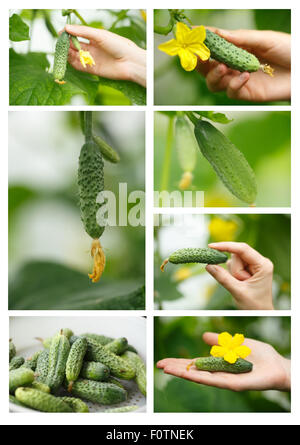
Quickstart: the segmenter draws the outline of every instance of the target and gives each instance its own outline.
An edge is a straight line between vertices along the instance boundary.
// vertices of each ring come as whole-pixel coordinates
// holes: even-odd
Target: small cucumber
[[[104,346],[106,349],[115,354],[119,355],[123,353],[127,350],[128,344],[128,342],[126,338],[125,337],[121,337],[121,338],[116,339],[109,343]]]
[[[57,40],[54,59],[53,76],[57,83],[65,83],[63,79],[65,75],[67,64],[69,50],[70,42],[69,34],[65,31],[63,31]]]
[[[105,382],[100,382],[89,380],[82,379],[78,379],[73,385],[72,389],[72,393],[76,396],[92,402],[107,405],[119,403],[125,401],[127,397],[127,393],[125,390],[114,384]]]
[[[107,413],[121,413],[134,411],[138,409],[139,407],[136,405],[131,405],[129,406],[120,407],[116,408],[108,409],[103,412]]]
[[[87,339],[88,346],[87,350],[86,359],[89,361],[96,361],[100,362],[109,367],[113,376],[128,380],[129,379],[133,379],[135,376],[135,371],[126,361],[115,354],[111,352],[101,345],[96,341],[91,339]]]
[[[41,382],[35,380],[31,383],[30,387],[35,389],[46,393],[50,393],[50,387],[47,385]]]
[[[50,387],[52,392],[56,392],[61,385],[65,377],[66,365],[70,349],[70,346],[68,338],[62,332],[58,334],[52,339],[51,345],[49,351],[49,361],[48,372],[47,377],[45,383]]]
[[[211,248],[184,248],[176,251],[171,254],[169,258],[164,261],[161,266],[161,270],[163,271],[165,266],[168,262],[175,264],[194,263],[212,264],[216,264],[225,263],[229,258],[223,253]]]
[[[89,412],[89,409],[85,402],[84,403],[81,399],[73,397],[69,397],[63,396],[65,397],[60,397],[61,400],[69,405],[73,412],[85,413]]]
[[[109,379],[110,373],[110,369],[105,365],[99,362],[84,362],[80,374],[82,378],[98,381],[106,381]]]
[[[9,361],[11,361],[14,357],[16,354],[16,348],[13,342],[11,341],[13,340],[9,340]]]
[[[114,338],[103,335],[92,333],[85,333],[81,335],[96,341],[102,345],[104,346],[106,345],[114,340]],[[131,345],[128,345],[127,350],[129,350],[137,353],[136,349]]]
[[[146,396],[147,385],[146,382],[146,367],[143,361],[139,355],[130,351],[126,351],[121,357],[128,361],[134,368],[136,373],[136,375],[135,380],[139,388],[139,389],[144,396]]]
[[[9,364],[9,371],[20,368],[23,364],[25,360],[24,359],[24,358],[20,356],[17,356],[13,357]]]
[[[115,378],[111,377],[109,377],[108,382],[109,383],[110,383],[114,384],[123,389],[126,390],[124,386],[120,381]]]
[[[200,370],[214,372],[225,372],[237,374],[242,373],[246,373],[252,371],[253,365],[252,363],[243,359],[238,358],[234,364],[230,364],[221,357],[200,357],[195,360],[195,366]]]
[[[50,350],[46,349],[42,351],[37,360],[37,363],[35,371],[35,375],[36,381],[43,383],[45,383],[47,378],[49,365],[49,351]]]
[[[33,370],[34,371],[36,370],[37,362],[39,356],[42,352],[42,350],[40,350],[33,354],[32,356],[25,360],[24,364],[22,366]]]
[[[86,353],[87,347],[87,340],[83,337],[79,337],[72,345],[67,359],[66,366],[66,377],[69,384],[70,389],[74,381],[76,381],[79,376],[82,366],[84,357]]]
[[[59,398],[36,389],[30,388],[24,388],[22,387],[17,389],[15,394],[17,399],[22,403],[27,406],[31,408],[39,411],[48,412],[73,412],[69,405]]]
[[[234,196],[249,204],[254,204],[257,193],[257,187],[255,175],[252,169],[241,151],[236,148],[225,136],[225,135],[216,128],[208,121],[200,120],[196,124],[194,130],[199,147],[203,155],[209,162],[223,183]]]
[[[9,401],[14,404],[19,406],[24,407],[25,405],[20,402],[15,396],[11,395],[9,395]]]
[[[9,391],[12,395],[18,387],[23,386],[29,386],[34,380],[34,373],[31,369],[20,367],[9,372]]]
[[[45,339],[44,340],[38,337],[35,339],[37,339],[43,343],[44,348],[50,348],[53,337],[62,331],[59,331],[54,336],[50,337],[49,337]],[[63,336],[64,334],[69,340],[74,334],[72,330],[68,328],[66,328],[62,329]]]
[[[104,141],[101,137],[94,134],[93,139],[96,144],[100,150],[104,159],[112,163],[117,163],[120,161],[120,157],[118,153],[108,144]]]

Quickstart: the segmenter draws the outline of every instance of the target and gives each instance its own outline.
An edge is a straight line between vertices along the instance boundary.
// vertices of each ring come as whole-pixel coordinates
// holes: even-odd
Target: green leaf
[[[195,111],[193,112],[214,122],[225,124],[232,122],[232,119],[227,118],[227,116],[223,113],[216,112],[210,111]]]
[[[101,89],[101,85],[107,86],[115,89],[121,92],[130,99],[133,105],[146,105],[146,89],[140,85],[133,82],[127,81],[107,79],[105,78],[99,77],[100,87]]]
[[[145,307],[145,297],[144,286],[139,283],[132,280],[125,280],[121,281],[109,280],[104,277],[97,283],[91,283],[87,275],[62,265],[50,262],[30,262],[23,266],[16,276],[11,279],[9,290],[9,305],[10,309],[21,310],[143,310]]]
[[[21,18],[18,14],[13,14],[9,19],[9,38],[11,41],[18,42],[26,40],[30,40],[29,32],[29,28],[28,26]]]
[[[50,64],[45,53],[37,53],[19,54],[10,48],[10,105],[63,105],[69,103],[71,98],[77,94],[83,94],[86,98],[88,103],[92,103],[97,92],[98,82],[94,77],[88,74],[77,71],[70,67],[68,67],[66,75],[66,84],[62,85],[55,83],[52,75],[49,71]]]

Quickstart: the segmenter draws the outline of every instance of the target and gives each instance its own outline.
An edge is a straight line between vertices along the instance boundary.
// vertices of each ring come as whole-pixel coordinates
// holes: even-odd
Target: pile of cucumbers
[[[89,333],[76,336],[69,328],[61,330],[53,336],[42,341],[44,348],[35,353],[32,357],[25,359],[17,354],[16,348],[11,339],[9,343],[9,398],[13,403],[43,412],[89,412],[89,408],[85,401],[103,405],[114,405],[126,401],[128,393],[120,380],[134,380],[142,394],[146,397],[146,368],[144,363],[133,346],[129,345],[127,339],[123,337],[116,339],[102,335]],[[126,412],[136,410],[138,406],[132,405],[107,409],[106,412]]]

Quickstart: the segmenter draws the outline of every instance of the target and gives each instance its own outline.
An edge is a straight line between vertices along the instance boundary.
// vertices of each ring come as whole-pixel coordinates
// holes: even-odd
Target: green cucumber
[[[184,172],[192,172],[194,169],[196,164],[197,148],[197,144],[193,132],[189,123],[184,116],[177,116],[175,124],[175,138],[177,153],[179,164],[181,168]]]
[[[236,148],[225,136],[225,135],[216,128],[208,121],[198,120],[194,129],[195,135],[200,149],[205,158],[208,160],[223,183],[232,194],[241,200],[249,204],[254,204],[257,193],[257,187],[255,175],[252,169],[241,151]]]
[[[108,409],[103,412],[107,413],[121,413],[134,411],[138,409],[139,407],[136,405],[131,405],[129,406],[120,407],[116,408]]]
[[[34,380],[34,373],[31,369],[20,367],[9,372],[9,391],[12,395],[18,387],[23,386],[29,386]]]
[[[74,46],[77,51],[80,51],[81,49],[80,43],[77,37],[78,36],[71,35],[71,40]]]
[[[118,338],[107,344],[104,347],[111,352],[112,352],[115,354],[119,355],[123,353],[127,350],[128,344],[128,342],[126,338],[124,337],[120,337],[122,338]]]
[[[206,37],[204,43],[209,49],[211,54],[211,58],[223,63],[229,67],[235,70],[242,72],[246,71],[249,72],[254,72],[258,71],[261,67],[259,60],[252,54],[245,50],[234,45],[210,30],[206,29]]]
[[[225,263],[229,258],[223,253],[215,249],[209,248],[184,248],[176,251],[171,254],[168,259],[164,260],[161,266],[161,270],[163,271],[165,266],[168,262],[175,264],[195,263],[212,264],[216,264]]]
[[[126,351],[121,357],[128,361],[134,368],[136,373],[136,375],[135,380],[141,393],[145,396],[146,396],[147,385],[146,382],[146,368],[145,364],[139,355],[130,351]]]
[[[37,363],[39,355],[42,353],[42,350],[40,350],[33,354],[32,356],[25,360],[24,364],[22,366],[33,370],[34,372],[36,369]]]
[[[10,338],[9,343],[9,361],[11,361],[14,357],[16,354],[16,348],[14,344]]]
[[[200,357],[195,360],[195,366],[200,370],[214,372],[225,372],[237,374],[242,373],[246,373],[252,371],[253,365],[252,363],[243,359],[238,358],[234,364],[229,363],[220,357]]]
[[[109,367],[113,376],[128,380],[129,379],[133,379],[135,376],[135,371],[126,361],[115,354],[111,352],[101,345],[96,341],[91,339],[87,339],[88,346],[87,350],[86,359],[89,361],[96,361],[100,362]]]
[[[50,393],[50,387],[47,385],[41,382],[39,382],[36,380],[35,380],[31,383],[30,387],[35,389],[46,393]]]
[[[61,332],[61,330],[55,334],[54,336],[46,338],[47,339],[41,339],[40,337],[36,337],[37,340],[41,341],[45,349],[46,348],[50,348],[52,340],[57,334]],[[69,339],[74,335],[73,331],[69,328],[63,328],[62,331],[63,335],[64,335]]]
[[[104,204],[97,203],[96,200],[99,193],[104,190],[104,165],[102,156],[96,144],[91,139],[82,146],[79,159],[78,176],[78,183],[80,203],[81,219],[83,223],[85,230],[90,237],[97,240],[102,234],[106,226],[99,226],[96,217],[98,210]]]
[[[76,396],[92,402],[101,404],[105,405],[116,404],[125,401],[127,397],[127,393],[125,390],[114,384],[105,382],[100,382],[89,380],[83,379],[79,379],[72,385],[72,394]]]
[[[114,340],[115,340],[114,338],[103,335],[92,333],[85,333],[81,335],[96,341],[102,345],[104,346],[113,341]],[[127,350],[138,353],[137,352],[137,351],[132,345],[128,345]]]
[[[120,157],[118,153],[108,144],[104,141],[101,137],[94,134],[93,136],[93,140],[96,144],[100,150],[102,155],[105,160],[110,162],[112,163],[116,163],[120,162]]]
[[[49,351],[50,350],[46,349],[42,351],[37,360],[37,363],[35,371],[35,377],[38,382],[45,383],[47,378],[49,365]]]
[[[108,382],[109,383],[110,383],[114,384],[123,389],[126,390],[124,386],[120,381],[115,378],[111,377],[109,377]]]
[[[63,402],[67,403],[74,412],[85,413],[89,412],[89,409],[85,402],[78,398],[72,397],[63,396],[65,397],[60,397],[60,398]]]
[[[9,397],[9,402],[13,403],[13,404],[23,407],[26,406],[20,402],[16,397],[10,394]]]
[[[66,365],[70,349],[69,339],[64,335],[63,336],[62,331],[58,334],[52,339],[51,345],[49,351],[49,361],[48,372],[47,377],[45,383],[51,388],[51,392],[56,392],[63,382],[65,377]]]
[[[110,371],[109,367],[99,362],[84,362],[80,374],[82,378],[99,381],[106,381],[108,380],[110,375]]]
[[[14,356],[16,357],[13,357],[9,364],[9,371],[16,369],[17,369],[23,365],[24,361],[25,361],[23,357],[19,356]]]
[[[72,345],[67,359],[66,366],[66,377],[71,389],[73,382],[76,381],[79,376],[82,366],[84,357],[86,353],[87,347],[87,341],[84,337],[79,337]]]
[[[63,81],[66,72],[68,56],[69,51],[70,41],[69,34],[65,31],[63,31],[57,40],[54,59],[53,76],[57,83],[66,83]]]
[[[27,406],[31,408],[39,411],[48,412],[73,412],[69,405],[59,398],[36,389],[30,388],[24,388],[22,387],[17,389],[15,394],[17,399],[22,403]]]

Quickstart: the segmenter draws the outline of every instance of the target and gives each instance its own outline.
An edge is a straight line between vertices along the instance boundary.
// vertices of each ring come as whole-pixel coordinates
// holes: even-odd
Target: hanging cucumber
[[[63,31],[57,40],[55,51],[54,62],[53,75],[56,83],[65,84],[64,78],[67,66],[68,55],[70,43],[69,34],[65,31]]]
[[[179,115],[176,119],[175,126],[175,137],[176,147],[179,164],[182,170],[183,170],[183,174],[178,187],[182,190],[185,190],[190,187],[193,177],[192,173],[196,165],[197,147],[194,134],[193,133],[189,123],[183,115]]]
[[[219,177],[224,184],[234,196],[247,203],[253,206],[257,193],[257,187],[255,175],[251,167],[244,156],[241,151],[236,148],[234,144],[229,141],[223,133],[215,128],[210,122],[199,119],[195,125],[194,131],[200,149],[202,153],[212,166]]]
[[[256,57],[256,56],[241,48],[229,42],[215,33],[207,29],[206,30],[206,37],[204,43],[209,49],[211,54],[211,58],[223,63],[229,67],[233,69],[237,70],[241,72],[247,71],[248,72],[255,72],[261,69],[267,74],[273,77],[273,69],[268,65],[262,65]]]

